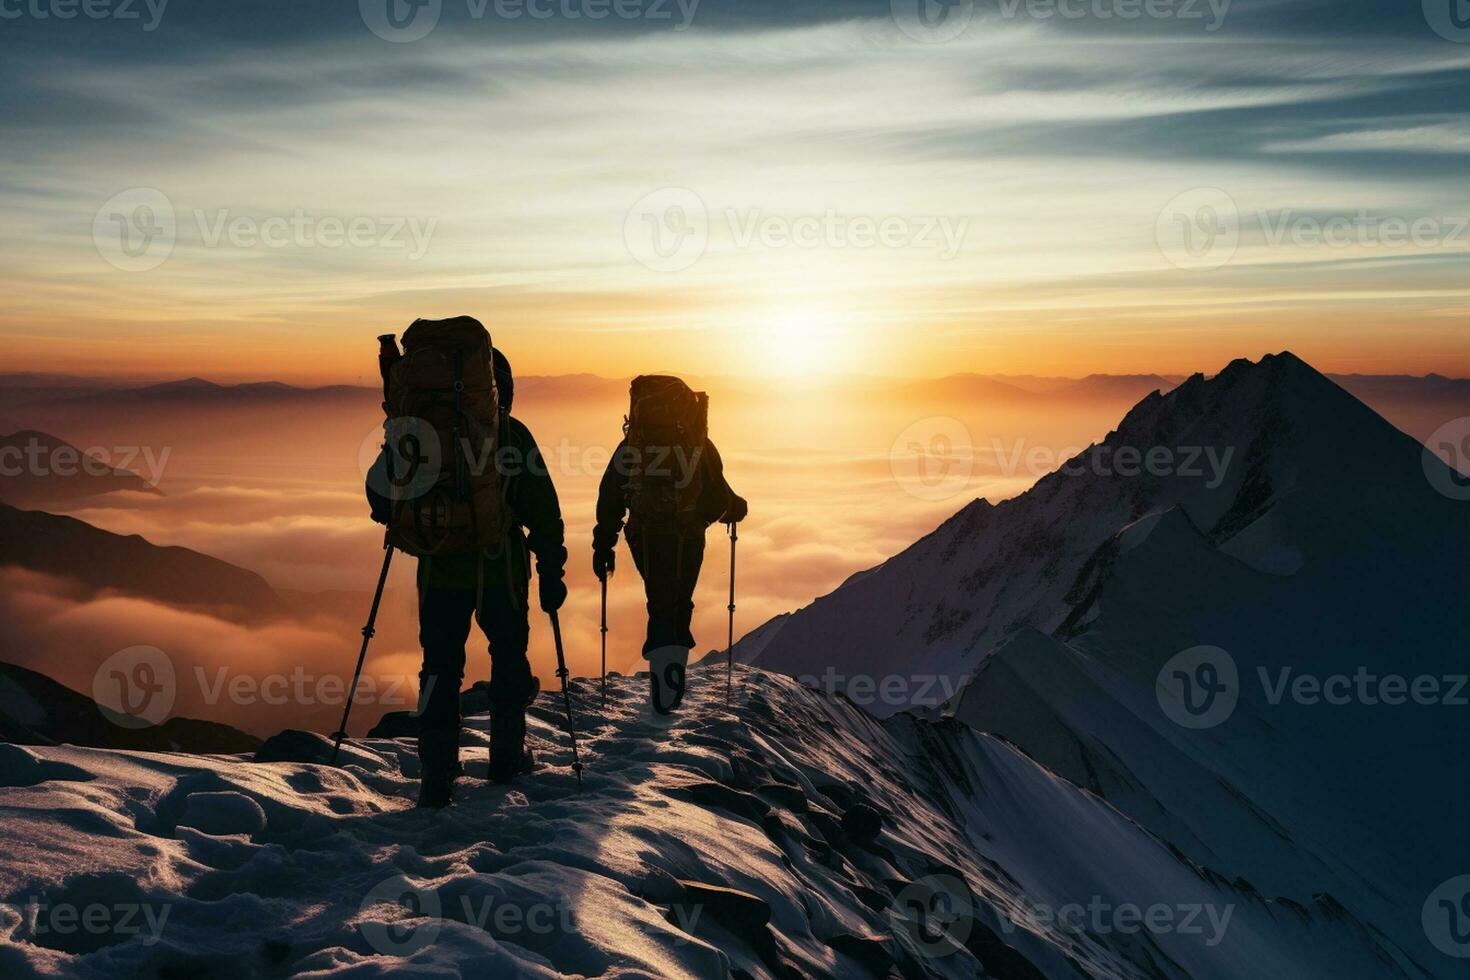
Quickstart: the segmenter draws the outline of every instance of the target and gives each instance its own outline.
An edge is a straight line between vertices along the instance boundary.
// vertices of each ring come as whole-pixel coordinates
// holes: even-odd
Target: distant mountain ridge
[[[37,430],[22,430],[0,438],[0,501],[24,507],[61,503],[70,503],[108,493],[124,491],[156,493],[156,488],[141,476],[131,471],[113,468],[104,460],[89,455],[59,438]]]
[[[0,661],[0,742],[36,746],[68,744],[100,748],[228,754],[254,752],[261,746],[261,740],[224,724],[174,717],[156,725],[140,721],[136,726],[122,725],[110,719],[91,698],[76,692],[35,671]]]
[[[238,622],[283,615],[288,607],[260,575],[184,547],[159,547],[136,535],[123,536],[97,528],[78,519],[0,504],[0,565],[12,565],[76,581],[95,591],[114,590],[188,607],[207,609]]]
[[[110,398],[148,400],[205,396],[226,399],[281,397],[375,396],[378,386],[365,384],[298,385],[272,380],[224,383],[197,377],[145,382],[29,372],[0,373],[0,400],[75,401]],[[1153,390],[1167,391],[1186,380],[1181,375],[1093,373],[1082,377],[1025,375],[979,372],[956,373],[918,378],[824,376],[812,382],[820,386],[855,381],[890,389],[917,386],[916,390],[934,388],[951,394],[990,397],[1134,395],[1137,399]],[[1432,373],[1424,376],[1404,375],[1333,374],[1324,375],[1354,393],[1405,395],[1416,391],[1424,395],[1470,397],[1470,381]],[[560,375],[525,375],[517,377],[517,389],[543,394],[581,397],[625,392],[631,376],[605,376],[583,372]],[[755,379],[715,376],[703,378],[684,375],[691,384],[742,391]]]

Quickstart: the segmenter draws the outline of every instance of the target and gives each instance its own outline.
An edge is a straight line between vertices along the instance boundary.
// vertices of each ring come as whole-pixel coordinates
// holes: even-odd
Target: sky
[[[1450,0],[1395,4],[1357,0],[945,0],[738,2],[731,0],[260,0],[247,4],[177,0],[0,0],[0,293],[0,362],[13,370],[314,383],[374,381],[375,336],[423,316],[478,315],[526,374],[674,370],[700,374],[1186,373],[1288,347],[1324,371],[1470,375],[1470,206],[1465,175],[1470,146],[1470,32]]]

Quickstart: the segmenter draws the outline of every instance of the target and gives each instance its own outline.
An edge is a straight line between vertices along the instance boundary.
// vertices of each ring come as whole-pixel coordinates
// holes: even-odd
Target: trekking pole
[[[363,638],[352,682],[348,695],[339,729],[334,734],[334,746],[329,764],[335,766],[343,740],[345,739],[348,719],[359,683],[370,641],[375,634],[375,626],[394,550],[390,543],[389,536],[385,535],[384,543],[385,557],[377,584],[368,619],[361,631]]]
[[[561,681],[567,717],[567,725],[571,743],[573,758],[572,767],[577,779],[578,792],[582,789],[582,766],[579,755],[577,739],[573,716],[572,704],[569,692],[569,672],[566,664],[558,613],[552,610],[549,615],[552,627],[558,665],[557,674]]]
[[[732,697],[733,675],[733,626],[736,607],[735,598],[736,562],[736,544],[738,540],[737,524],[731,521],[728,526],[731,545],[729,599],[728,609],[729,613],[729,628],[727,640],[727,707]]]
[[[607,678],[606,663],[608,626],[607,621],[608,573],[605,572],[601,579],[601,620],[600,624],[601,638],[601,694],[603,707],[606,708],[607,698]]]

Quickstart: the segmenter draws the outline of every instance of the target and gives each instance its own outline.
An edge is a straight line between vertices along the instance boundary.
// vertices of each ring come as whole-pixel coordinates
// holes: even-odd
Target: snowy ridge
[[[340,770],[304,763],[59,747],[0,746],[0,801],[10,852],[0,866],[0,968],[7,974],[253,976],[391,974],[647,977],[1249,977],[1418,977],[1395,949],[1332,902],[1277,902],[1182,857],[1104,802],[1038,766],[1003,741],[957,725],[901,718],[885,723],[779,676],[741,669],[733,711],[725,709],[722,671],[697,666],[685,711],[668,729],[640,717],[641,678],[615,678],[605,714],[590,683],[577,684],[588,790],[576,794],[554,698],[546,693],[533,709],[531,740],[544,764],[509,790],[484,784],[485,718],[471,719],[463,755],[469,772],[458,805],[442,814],[410,809],[416,763],[409,741],[371,740],[351,747]],[[142,910],[138,935],[62,933],[51,910],[98,905]],[[1172,928],[1139,930],[1123,911],[1130,904],[1171,918]]]

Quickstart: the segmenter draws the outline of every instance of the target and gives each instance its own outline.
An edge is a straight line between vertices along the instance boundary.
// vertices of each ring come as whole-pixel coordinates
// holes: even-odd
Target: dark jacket
[[[508,534],[508,547],[494,553],[446,555],[420,559],[419,587],[474,589],[478,581],[515,584],[524,590],[530,575],[529,554],[535,556],[538,576],[562,578],[567,555],[564,543],[564,526],[557,494],[547,466],[530,430],[517,419],[503,412],[500,430],[500,448],[495,459],[512,518]],[[390,503],[369,484],[367,492],[374,519],[384,524]],[[382,455],[374,466],[384,466]]]
[[[633,468],[630,460],[633,450],[622,440],[608,465],[600,482],[593,539],[594,550],[610,550],[615,547],[627,512],[625,486]],[[699,459],[701,487],[696,512],[706,528],[724,517],[738,498],[726,480],[720,455],[714,443],[707,440]]]

